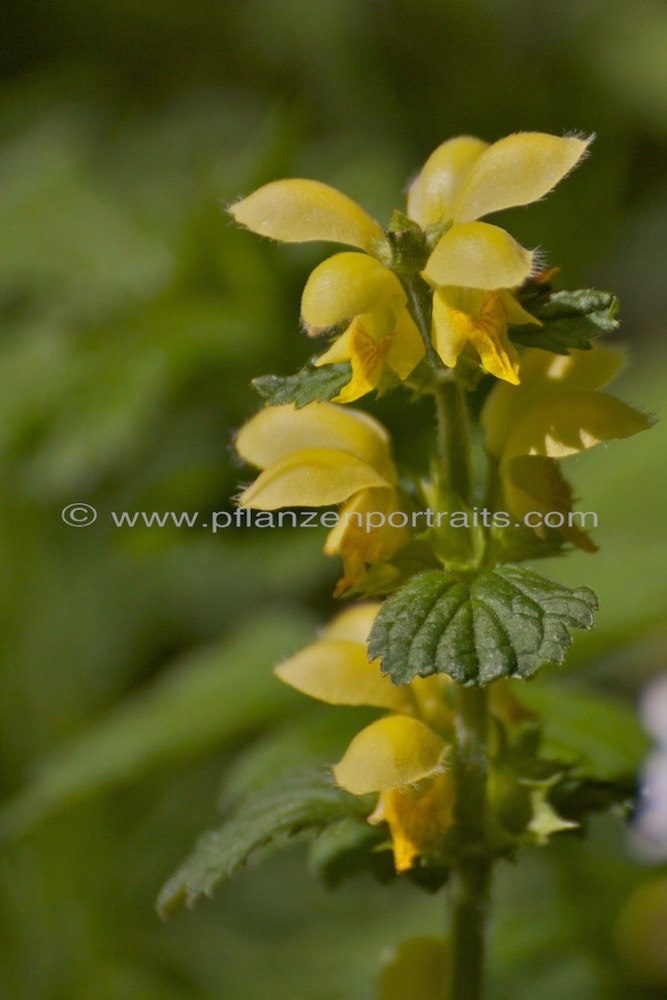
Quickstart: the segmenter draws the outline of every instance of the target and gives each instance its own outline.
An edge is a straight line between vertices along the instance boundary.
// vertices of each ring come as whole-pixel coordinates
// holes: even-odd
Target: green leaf
[[[424,677],[443,672],[464,685],[484,685],[503,677],[530,677],[546,664],[560,664],[571,641],[568,628],[591,628],[597,603],[594,593],[587,588],[570,589],[517,566],[503,565],[466,581],[444,572],[432,571],[414,578],[386,600],[375,620],[369,639],[369,658],[381,658],[383,671],[397,684],[406,684],[418,676]]]
[[[551,351],[560,354],[568,354],[571,349],[587,350],[591,348],[590,338],[614,331],[619,322],[614,318],[618,307],[617,299],[610,293],[589,289],[580,289],[571,291],[539,292],[522,298],[522,305],[544,325],[538,329],[532,326],[513,326],[510,330],[510,337],[516,343]]]
[[[263,855],[285,847],[289,840],[299,835],[312,834],[347,816],[365,816],[369,811],[368,800],[354,796],[337,787],[323,767],[296,769],[283,775],[279,782],[253,793],[221,828],[207,833],[198,841],[192,854],[162,889],[157,904],[159,915],[166,917],[182,904],[191,907],[201,896],[209,896],[220,882],[230,878],[248,863],[249,857],[262,848]]]
[[[297,409],[315,401],[327,401],[337,395],[344,386],[348,384],[352,376],[351,363],[345,362],[315,367],[312,358],[300,371],[293,375],[284,377],[272,375],[261,376],[252,380],[252,385],[264,399],[268,405],[283,405],[293,403]]]

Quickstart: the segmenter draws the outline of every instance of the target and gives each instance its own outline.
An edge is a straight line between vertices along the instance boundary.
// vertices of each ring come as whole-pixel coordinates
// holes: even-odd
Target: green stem
[[[455,788],[455,825],[458,849],[450,880],[452,961],[451,1000],[481,1000],[484,964],[485,935],[491,868],[485,841],[488,760],[488,695],[484,688],[460,686],[455,725],[456,735],[453,762],[453,777]],[[430,298],[428,287],[420,278],[406,283],[415,319],[424,340],[435,378],[432,390],[435,396],[438,425],[437,449],[441,475],[464,502],[469,503],[471,495],[470,451],[467,408],[463,387],[451,373],[445,373],[439,358],[436,365],[432,360],[433,350],[430,340]]]
[[[458,1000],[481,1000],[485,947],[485,931],[488,906],[491,865],[485,850],[485,822],[488,748],[488,697],[485,689],[460,687],[456,724],[456,747],[453,771],[455,786],[455,817],[458,836],[459,860],[451,875],[450,894],[452,909],[452,997]]]
[[[484,688],[460,686],[458,690],[458,703],[455,721],[456,737],[453,761],[453,777],[455,788],[455,823],[458,861],[453,866],[450,880],[452,969],[450,997],[456,1000],[482,1000],[486,927],[491,869],[485,842],[488,759],[488,695]],[[434,389],[438,421],[438,452],[441,474],[464,502],[469,502],[471,493],[470,451],[468,431],[468,417],[463,387],[455,379],[438,380]]]
[[[438,420],[438,454],[442,473],[449,486],[456,491],[464,502],[470,502],[471,480],[468,423],[468,416],[464,389],[455,379],[439,381],[434,388]]]

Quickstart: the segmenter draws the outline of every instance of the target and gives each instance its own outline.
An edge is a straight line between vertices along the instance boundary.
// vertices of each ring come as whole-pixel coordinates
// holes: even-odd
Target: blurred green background
[[[340,187],[386,223],[408,180],[438,142],[462,132],[492,140],[519,129],[597,132],[591,158],[545,202],[511,214],[513,235],[562,266],[563,286],[598,285],[622,296],[622,332],[633,362],[616,390],[628,402],[655,414],[663,394],[665,315],[664,249],[667,227],[667,8],[658,0],[587,0],[583,3],[405,0],[164,0],[52,0],[44,5],[18,0],[4,12],[0,168],[0,503],[2,678],[0,701],[3,854],[0,859],[0,996],[19,1000],[370,1000],[378,955],[410,934],[444,931],[444,902],[401,884],[385,890],[365,879],[329,894],[309,877],[299,849],[250,872],[198,909],[162,924],[154,913],[154,896],[202,828],[216,823],[215,801],[222,771],[244,745],[304,705],[271,678],[271,664],[308,641],[329,613],[337,566],[320,554],[320,533],[113,527],[110,510],[230,510],[242,471],[231,454],[232,433],[259,405],[248,381],[263,372],[290,373],[308,358],[310,346],[297,327],[300,289],[322,246],[279,248],[230,226],[223,205],[277,176],[310,176]],[[651,1000],[666,995],[667,872],[633,861],[620,820],[594,822],[590,842],[565,837],[547,851],[525,851],[520,868],[500,867],[490,1000],[518,997]],[[630,700],[664,665],[664,427],[650,433],[576,459],[569,469],[585,509],[600,511],[599,555],[576,554],[547,568],[561,579],[599,590],[599,630],[576,640],[568,666]],[[389,396],[376,411],[395,432],[398,459],[414,459],[414,429]],[[97,523],[79,529],[63,524],[60,509],[78,500],[99,508]]]

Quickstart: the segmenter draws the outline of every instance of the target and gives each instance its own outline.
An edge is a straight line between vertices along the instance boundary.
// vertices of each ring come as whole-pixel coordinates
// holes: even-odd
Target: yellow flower
[[[337,595],[359,582],[367,566],[388,557],[407,541],[408,534],[399,517],[393,525],[388,517],[399,509],[396,488],[396,471],[391,457],[389,436],[382,425],[365,413],[330,403],[314,403],[297,410],[292,405],[268,407],[260,411],[240,430],[236,440],[236,450],[245,461],[263,470],[256,480],[239,497],[241,507],[272,511],[284,507],[316,507],[342,504],[336,524],[328,537],[325,547],[326,554],[341,554],[344,564],[344,575],[337,588]]]
[[[534,269],[535,255],[518,244],[504,229],[477,220],[493,212],[533,202],[547,194],[583,157],[591,138],[561,137],[541,133],[517,133],[490,145],[473,137],[457,137],[442,144],[433,152],[408,191],[408,215],[422,227],[450,224],[430,255],[422,275],[434,286],[433,342],[444,363],[452,367],[468,340],[478,352],[485,369],[502,380],[518,383],[518,356],[507,338],[507,324],[539,323],[525,311],[507,291],[522,284]]]
[[[486,371],[500,379],[513,384],[518,384],[519,357],[507,334],[508,324],[542,324],[528,313],[507,290],[487,291],[471,288],[443,287],[435,289],[433,297],[433,341],[435,349],[444,363],[449,367],[454,367],[462,350],[470,343],[479,355],[482,365]]]
[[[571,522],[572,490],[558,468],[557,461],[607,441],[630,436],[651,426],[649,419],[617,399],[596,390],[608,383],[621,367],[623,356],[617,352],[597,346],[588,351],[574,351],[565,357],[537,349],[529,349],[522,355],[519,386],[497,384],[490,395],[482,415],[487,450],[498,462],[507,510],[522,519],[533,511],[543,515],[553,512],[565,519],[559,529],[573,544],[588,551],[595,551],[595,546],[586,535]],[[544,529],[535,527],[539,535]]]
[[[276,667],[276,676],[301,692],[330,704],[345,705],[365,705],[392,710],[390,714],[370,724],[355,736],[341,760],[333,769],[337,784],[356,795],[380,792],[379,804],[369,818],[372,823],[387,822],[391,833],[396,871],[411,869],[420,853],[435,845],[452,823],[453,790],[451,778],[445,766],[448,747],[440,732],[452,726],[452,717],[442,693],[449,679],[436,677],[418,679],[403,687],[397,687],[380,672],[379,661],[368,662],[366,639],[380,605],[368,604],[354,607],[338,616],[324,632],[320,640]]]
[[[302,318],[309,328],[318,332],[351,319],[346,330],[318,360],[317,365],[349,361],[352,365],[352,379],[335,399],[339,402],[351,402],[377,387],[386,364],[402,379],[407,378],[424,355],[425,349],[421,336],[406,307],[407,298],[402,285],[394,273],[374,258],[351,252],[344,252],[327,259],[312,272],[305,287],[302,298]]]
[[[581,160],[591,139],[563,138],[542,133],[517,133],[491,145],[476,138],[457,137],[438,146],[408,190],[408,215],[436,241],[422,274],[434,288],[432,340],[444,363],[452,368],[467,342],[474,345],[487,372],[516,384],[519,358],[507,337],[508,324],[537,323],[507,291],[520,285],[534,271],[534,253],[520,246],[505,230],[478,220],[484,215],[541,199]],[[350,245],[364,253],[343,253],[323,263],[313,272],[304,292],[302,311],[306,325],[318,331],[350,320],[348,330],[317,363],[352,361],[352,381],[336,399],[350,402],[377,386],[386,363],[402,380],[408,377],[425,352],[421,338],[406,308],[406,296],[395,274],[376,258],[386,259],[389,245],[379,224],[351,199],[326,184],[301,178],[271,182],[229,208],[235,220],[255,232],[282,242],[326,241]],[[437,240],[438,226],[447,230]]]

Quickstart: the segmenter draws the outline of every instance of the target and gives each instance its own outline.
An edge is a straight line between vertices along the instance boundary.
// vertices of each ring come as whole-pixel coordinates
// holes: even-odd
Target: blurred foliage
[[[610,287],[621,299],[619,340],[631,347],[633,364],[618,391],[629,402],[655,413],[665,384],[657,349],[664,335],[667,294],[661,264],[667,218],[667,9],[657,0],[590,0],[582,5],[408,0],[246,0],[244,4],[58,0],[37,6],[20,0],[5,11],[0,119],[0,506],[3,677],[0,693],[5,834],[43,819],[4,850],[0,863],[0,993],[9,1000],[264,1000],[273,1000],[370,998],[382,948],[441,931],[443,902],[414,893],[402,880],[381,891],[369,882],[344,885],[332,896],[310,878],[298,852],[226,886],[216,903],[162,925],[153,912],[156,892],[201,829],[215,821],[213,804],[221,773],[257,735],[280,723],[283,759],[295,762],[303,727],[291,747],[287,716],[305,708],[270,679],[270,665],[302,645],[330,610],[335,567],[320,555],[321,533],[113,527],[110,510],[229,510],[242,471],[230,456],[231,434],[258,405],[249,380],[267,372],[288,376],[307,361],[310,345],[298,331],[298,301],[305,275],[322,248],[274,248],[228,225],[223,204],[278,175],[312,176],[339,186],[386,222],[409,176],[441,139],[464,131],[492,140],[517,129],[597,131],[592,158],[553,199],[511,217],[513,235],[563,266],[564,285]],[[589,843],[569,834],[543,854],[527,850],[519,867],[502,866],[498,881],[491,999],[536,994],[543,1000],[649,1000],[664,995],[664,877],[632,862],[620,821],[596,821]],[[571,461],[583,509],[599,511],[598,553],[551,560],[546,572],[570,586],[591,585],[600,595],[599,627],[576,640],[565,669],[629,699],[660,666],[666,592],[664,533],[659,537],[664,491],[664,424],[647,434]],[[429,407],[397,420],[390,393],[375,410],[394,430],[399,461],[424,462],[429,443],[415,444],[415,428]],[[78,529],[61,523],[60,508],[78,500],[98,507],[97,523]],[[247,764],[230,770],[230,788],[252,778]]]

